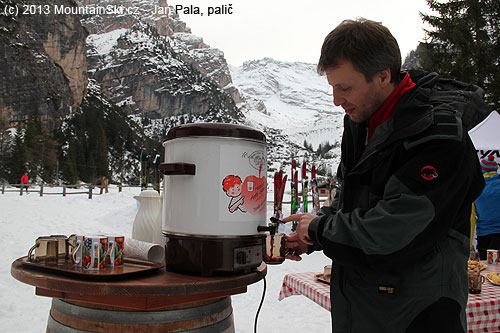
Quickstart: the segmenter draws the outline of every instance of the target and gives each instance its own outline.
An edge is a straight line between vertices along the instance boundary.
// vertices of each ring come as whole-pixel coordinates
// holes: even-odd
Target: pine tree
[[[4,118],[0,116],[0,180],[5,180],[8,178],[7,169],[7,162],[12,145],[12,137],[7,127],[7,123]]]
[[[76,162],[78,159],[77,155],[78,150],[77,145],[78,144],[73,141],[68,144],[68,150],[65,155],[63,155],[61,159],[62,163],[62,177],[67,183],[72,184],[76,184],[79,179],[78,173],[75,160]]]
[[[422,19],[434,29],[426,30],[427,38],[416,52],[418,59],[418,67],[431,71],[435,71],[444,77],[478,85],[486,91],[486,101],[492,110],[500,108],[500,26],[500,0],[451,0],[447,2],[443,2],[436,0],[426,0],[429,7],[438,14],[422,14]]]
[[[59,131],[56,137],[61,146],[59,161],[60,161],[61,176],[66,183],[74,184],[79,181],[97,183],[103,176],[113,181],[130,182],[139,182],[139,159],[141,147],[145,147],[151,151],[159,152],[163,150],[161,143],[147,138],[136,123],[128,117],[123,109],[105,101],[103,97],[92,90],[85,98],[82,107],[65,120],[65,124]]]
[[[9,157],[7,162],[6,169],[7,174],[9,183],[16,184],[20,183],[20,179],[24,172],[26,172],[26,165],[27,163],[26,154],[23,137],[23,132],[22,127],[20,122],[14,137],[12,149]]]

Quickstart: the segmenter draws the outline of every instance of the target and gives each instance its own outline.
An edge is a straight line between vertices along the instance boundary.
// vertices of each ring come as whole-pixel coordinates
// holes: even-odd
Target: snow
[[[128,29],[117,29],[110,32],[101,34],[92,34],[87,37],[87,44],[95,46],[95,50],[99,55],[103,55],[111,52],[111,51],[119,37],[128,31]]]
[[[341,141],[343,118],[345,114],[341,107],[334,106],[331,88],[328,84],[326,78],[317,74],[315,65],[301,62],[287,62],[269,58],[265,58],[258,60],[246,61],[242,66],[238,67],[229,66],[233,83],[247,101],[248,106],[245,115],[250,124],[258,128],[268,127],[278,129],[288,136],[295,144],[302,146],[305,139],[316,149],[321,143],[329,141],[332,145]],[[266,115],[257,109],[258,101],[262,101],[266,108]]]
[[[186,46],[198,45],[203,43],[203,41],[202,37],[195,35],[194,35],[190,33],[177,32],[173,34],[173,37],[182,41],[186,44],[189,44]]]
[[[110,193],[102,195],[94,195],[90,201],[85,194],[66,195],[45,195],[41,197],[35,191],[21,197],[18,192],[8,192],[0,195],[0,227],[2,231],[0,238],[2,254],[0,265],[0,296],[4,303],[0,310],[0,326],[4,332],[45,332],[51,299],[47,297],[36,296],[34,287],[15,280],[10,274],[11,263],[19,257],[25,256],[37,237],[42,235],[84,233],[119,233],[131,236],[133,222],[139,206],[133,196],[140,193],[139,187],[125,187],[121,194],[115,186],[110,186]],[[330,313],[306,297],[295,295],[278,302],[278,298],[284,275],[291,272],[322,271],[324,266],[331,263],[322,253],[313,253],[299,262],[287,261],[280,265],[268,266],[266,296],[258,320],[258,332],[331,332]],[[231,296],[236,333],[253,332],[254,321],[263,290],[263,280],[248,286],[248,292]],[[45,188],[45,192],[63,192],[56,188]],[[268,217],[272,211],[272,207],[268,205]],[[284,207],[287,216],[289,207]]]

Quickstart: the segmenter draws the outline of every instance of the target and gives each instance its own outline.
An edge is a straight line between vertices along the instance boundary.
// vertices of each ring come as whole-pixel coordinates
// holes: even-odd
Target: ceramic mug
[[[107,252],[106,261],[108,266],[115,267],[122,266],[124,258],[124,242],[125,236],[116,236],[107,236],[107,248],[108,248]]]
[[[84,236],[83,248],[82,265],[84,269],[89,270],[103,270],[106,266],[106,260],[107,240],[107,236]]]
[[[35,245],[31,247],[28,253],[28,260],[34,262],[46,262],[44,263],[53,262],[57,262],[58,258],[58,244],[59,244],[57,239],[49,236],[40,236],[35,240]]]
[[[498,264],[499,262],[499,251],[494,249],[487,249],[487,263],[490,264]]]
[[[72,248],[70,255],[70,257],[72,261],[76,266],[80,266],[81,268],[83,261],[83,247],[84,237],[85,236],[81,235],[72,234],[69,237],[68,245]]]
[[[68,246],[69,238],[65,235],[52,235],[49,237],[56,239],[58,242],[58,258],[61,259],[65,258],[64,259],[68,257]]]

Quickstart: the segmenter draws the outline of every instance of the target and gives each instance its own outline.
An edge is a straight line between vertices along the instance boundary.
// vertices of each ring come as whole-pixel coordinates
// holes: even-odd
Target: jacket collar
[[[377,127],[371,139],[361,155],[353,170],[359,168],[368,159],[379,152],[386,147],[397,141],[419,134],[431,126],[434,121],[433,107],[429,103],[429,96],[432,83],[438,76],[434,72],[429,75],[422,75],[427,73],[423,72],[415,79],[411,78],[417,85],[405,94],[400,101],[396,109],[394,116],[381,124]],[[353,138],[359,137],[359,133],[354,133],[361,127],[366,127],[366,123],[361,126],[352,126],[353,122],[349,119],[350,126],[353,131]],[[363,169],[370,166],[366,165]]]

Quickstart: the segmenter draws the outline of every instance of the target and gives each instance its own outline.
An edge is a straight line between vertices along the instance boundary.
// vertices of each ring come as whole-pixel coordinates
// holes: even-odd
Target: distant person
[[[476,223],[477,244],[481,259],[486,261],[486,254],[488,249],[493,249],[500,250],[500,174],[498,174],[498,164],[490,154],[487,158],[481,160],[481,166],[486,185],[481,194],[474,202],[472,216],[472,221]]]
[[[21,194],[24,188],[25,190],[26,188],[26,193],[28,193],[28,184],[29,180],[27,175],[25,172],[21,178]]]
[[[318,215],[307,213],[290,215],[282,221],[298,221],[297,231],[287,236],[288,259],[300,260],[300,254],[320,250],[332,260],[331,291],[332,331],[356,333],[377,332],[392,333],[467,332],[466,309],[468,294],[467,262],[469,251],[471,203],[481,194],[484,182],[475,149],[468,135],[462,112],[484,108],[482,89],[450,80],[443,80],[435,73],[420,71],[401,72],[401,53],[396,40],[387,28],[380,23],[362,19],[344,21],[325,37],[317,69],[320,74],[325,74],[333,94],[333,103],[345,110],[340,163],[337,172],[339,188],[331,205],[322,207]]]
[[[109,193],[108,186],[108,180],[107,178],[103,176],[101,179],[100,192],[101,196],[105,190],[105,193]]]

